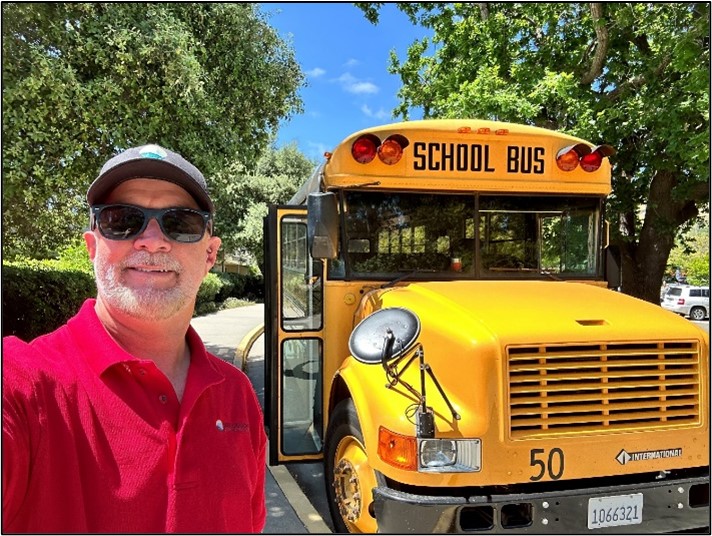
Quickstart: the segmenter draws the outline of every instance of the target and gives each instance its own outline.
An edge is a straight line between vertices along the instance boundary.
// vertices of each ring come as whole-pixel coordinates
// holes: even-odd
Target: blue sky
[[[393,121],[392,112],[398,103],[396,95],[400,85],[400,77],[387,73],[390,51],[394,49],[401,60],[405,58],[408,47],[413,41],[426,35],[426,30],[411,23],[405,14],[399,11],[393,3],[382,7],[379,25],[372,25],[353,4],[332,2],[308,3],[261,3],[261,9],[268,17],[268,21],[293,48],[297,59],[307,77],[308,85],[299,91],[304,104],[304,113],[294,117],[280,127],[277,140],[278,147],[295,141],[305,155],[320,162],[325,151],[331,150],[348,135],[361,129]],[[411,119],[419,119],[418,112],[411,112]]]

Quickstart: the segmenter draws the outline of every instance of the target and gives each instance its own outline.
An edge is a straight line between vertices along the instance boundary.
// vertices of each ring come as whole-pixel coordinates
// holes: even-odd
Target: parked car
[[[674,284],[669,286],[664,296],[661,304],[663,308],[698,321],[709,317],[710,306],[709,293],[709,287],[705,287],[686,285],[676,285]]]

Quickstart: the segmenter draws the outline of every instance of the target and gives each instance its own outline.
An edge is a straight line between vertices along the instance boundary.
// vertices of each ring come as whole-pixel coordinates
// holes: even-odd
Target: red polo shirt
[[[262,531],[265,520],[265,436],[261,411],[254,390],[242,371],[208,353],[192,326],[187,334],[192,356],[183,401],[179,402],[168,379],[151,361],[137,359],[120,348],[103,327],[94,310],[95,300],[87,300],[77,315],[64,326],[27,344],[13,337],[3,339],[3,441],[2,446],[3,532],[143,532],[238,533]]]

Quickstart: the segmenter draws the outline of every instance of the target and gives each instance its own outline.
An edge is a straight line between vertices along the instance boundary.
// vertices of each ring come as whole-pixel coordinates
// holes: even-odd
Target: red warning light
[[[583,143],[566,146],[557,153],[556,162],[558,167],[564,171],[572,171],[580,164],[582,169],[587,172],[593,172],[599,169],[602,164],[603,158],[614,155],[616,151],[612,146],[606,145],[600,145],[593,148]]]
[[[591,172],[595,171],[599,169],[601,165],[603,157],[599,152],[593,152],[580,158],[580,164],[583,170],[587,172]]]
[[[372,135],[365,135],[360,137],[353,143],[351,151],[354,159],[360,163],[369,163],[376,157],[379,139]]]

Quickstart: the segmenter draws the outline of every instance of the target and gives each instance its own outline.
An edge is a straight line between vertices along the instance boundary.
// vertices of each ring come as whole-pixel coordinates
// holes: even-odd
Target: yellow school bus
[[[326,492],[337,532],[618,533],[679,531],[709,526],[709,336],[697,326],[653,304],[620,293],[619,260],[607,241],[604,201],[611,190],[611,148],[532,126],[477,120],[425,120],[388,124],[357,132],[338,145],[286,206],[272,206],[266,219],[265,416],[270,436],[269,464],[323,460]]]

